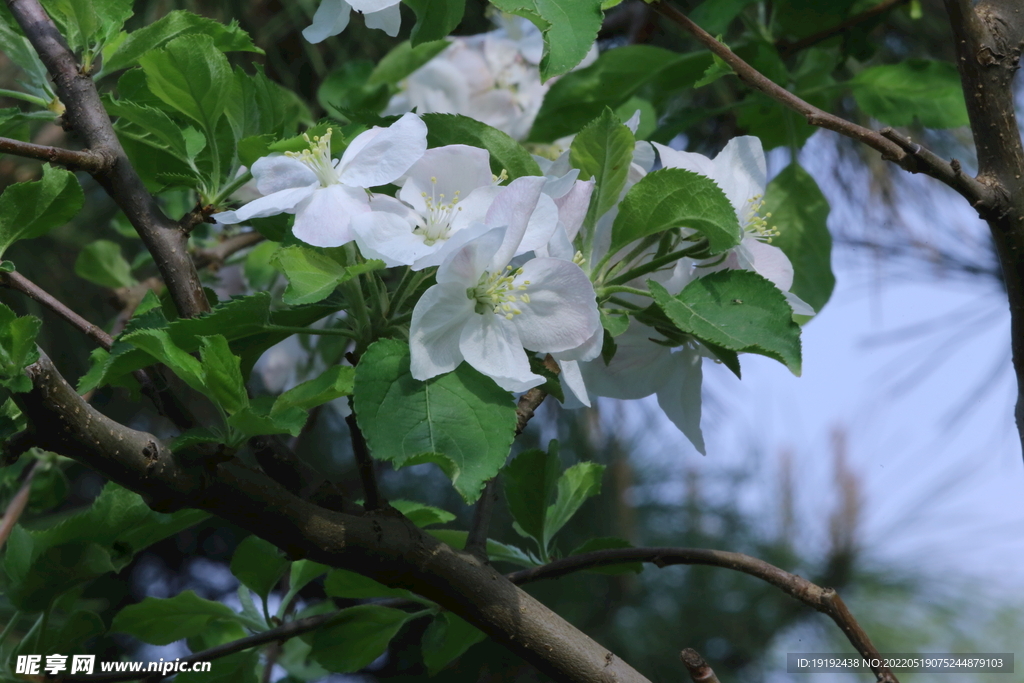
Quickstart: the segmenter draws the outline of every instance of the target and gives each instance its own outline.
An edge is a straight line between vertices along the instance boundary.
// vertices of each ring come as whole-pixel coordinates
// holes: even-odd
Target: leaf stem
[[[18,91],[0,88],[0,96],[6,97],[27,102],[46,108],[49,106],[49,102],[39,97],[26,93]]]
[[[650,298],[653,298],[649,291],[627,286],[614,285],[600,288],[597,291],[597,295],[599,299],[603,299],[617,293],[625,293],[643,296]]]
[[[246,183],[254,177],[249,169],[238,175],[221,189],[215,196],[210,199],[208,203],[216,207],[223,203],[233,193],[240,188]]]
[[[702,240],[697,243],[685,249],[679,250],[658,258],[653,259],[647,263],[636,267],[608,281],[608,285],[618,285],[623,284],[647,273],[653,272],[659,269],[663,266],[667,265],[691,254],[699,252],[707,248],[708,244],[706,240]]]
[[[262,328],[266,331],[277,332],[284,332],[296,334],[306,334],[326,336],[340,336],[354,339],[358,336],[350,330],[335,328],[325,328],[321,329],[295,326],[271,325],[267,325]]]

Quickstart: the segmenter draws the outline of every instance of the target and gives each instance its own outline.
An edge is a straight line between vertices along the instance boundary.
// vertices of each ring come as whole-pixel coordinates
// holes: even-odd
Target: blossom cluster
[[[234,224],[281,213],[294,214],[293,235],[316,247],[335,247],[355,242],[362,257],[417,271],[433,268],[435,282],[413,306],[409,334],[412,377],[423,381],[451,371],[464,361],[509,391],[523,392],[546,381],[530,367],[531,354],[557,361],[568,402],[589,405],[596,396],[629,399],[655,394],[665,413],[700,450],[705,450],[700,425],[702,358],[714,356],[694,337],[666,339],[656,330],[631,318],[627,330],[615,338],[615,355],[600,359],[605,339],[591,267],[606,254],[618,205],[595,222],[588,257],[577,251],[595,182],[579,179],[566,154],[554,161],[538,159],[545,175],[515,177],[493,174],[488,150],[457,144],[427,149],[427,127],[416,114],[405,114],[389,127],[367,130],[350,141],[340,158],[331,157],[331,131],[308,140],[308,150],[263,156],[251,168],[260,197],[235,210],[214,214],[219,223]],[[631,283],[639,292],[651,278],[675,295],[696,278],[725,268],[757,271],[785,294],[795,314],[813,315],[813,309],[792,294],[793,268],[784,253],[769,242],[777,232],[769,223],[770,214],[761,214],[766,177],[764,155],[757,137],[734,138],[715,159],[638,141],[622,196],[656,166],[685,169],[713,180],[732,205],[744,233],[739,245],[713,258],[682,258]],[[652,259],[654,248],[628,250],[636,263]],[[642,305],[640,294],[625,293],[620,296]],[[387,185],[398,187],[392,195],[372,189]],[[636,130],[637,117],[625,125]],[[680,227],[682,238],[694,231]]]

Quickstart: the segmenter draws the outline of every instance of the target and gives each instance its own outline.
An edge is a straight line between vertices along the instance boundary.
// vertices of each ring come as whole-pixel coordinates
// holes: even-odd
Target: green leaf
[[[437,40],[420,44],[414,47],[409,41],[403,41],[386,54],[375,67],[367,80],[367,85],[385,84],[395,86],[448,47],[450,41],[444,40]]]
[[[548,452],[538,449],[530,449],[519,454],[504,468],[502,480],[505,498],[513,518],[523,532],[535,539],[543,553],[544,529],[548,508],[554,498],[559,479],[560,467],[557,442],[552,441]]]
[[[17,317],[12,309],[0,303],[0,387],[4,387],[14,392],[26,392],[31,390],[32,384],[28,377],[23,374],[23,369],[38,360],[39,354],[35,344],[35,340],[41,328],[42,320],[33,316]]]
[[[349,118],[349,112],[369,112],[375,114],[385,108],[391,96],[391,89],[385,84],[370,85],[369,78],[374,69],[374,63],[367,60],[351,60],[346,62],[323,79],[317,93],[317,100],[329,115],[343,120]]]
[[[238,615],[226,605],[201,598],[189,589],[172,598],[164,599],[148,597],[138,604],[126,606],[114,618],[111,625],[112,631],[131,635],[144,642],[156,645],[166,645],[178,640],[200,634],[215,619],[238,620]]]
[[[8,398],[3,404],[0,404],[0,445],[13,435],[25,429],[27,425],[27,421],[12,399]]]
[[[21,83],[30,92],[47,100],[53,99],[54,95],[47,71],[28,39],[23,35],[5,3],[0,9],[0,50],[16,65],[21,68],[28,77],[28,83]]]
[[[8,576],[7,597],[16,608],[25,611],[40,611],[47,608],[54,598],[76,586],[115,570],[109,551],[95,542],[77,541],[58,546],[42,547],[38,544],[30,548],[22,543],[10,544],[4,566]],[[27,564],[28,568],[23,573],[16,569]],[[9,540],[14,542],[14,533]],[[25,552],[31,552],[26,559]]]
[[[159,49],[174,39],[184,35],[201,34],[209,36],[212,40],[215,47],[221,52],[244,51],[262,54],[264,52],[254,45],[250,37],[234,22],[228,25],[181,10],[175,10],[153,23],[128,35],[126,39],[120,43],[112,54],[105,56],[103,72],[108,73],[126,68],[138,62],[140,57],[151,50]]]
[[[231,95],[225,111],[233,130],[234,140],[261,135],[271,136],[269,142],[294,133],[299,122],[307,120],[310,116],[308,109],[295,94],[267,78],[261,66],[257,66],[254,74],[248,74],[238,66],[234,69]]]
[[[394,500],[389,503],[420,528],[437,524],[444,524],[455,519],[456,515],[445,510],[417,502],[405,500]]]
[[[384,653],[389,643],[411,616],[404,611],[372,605],[362,605],[342,610],[337,616],[315,631],[312,638],[310,656],[327,669],[339,673],[351,673],[366,667]]]
[[[256,649],[246,652],[240,652],[217,659],[212,665],[210,672],[190,671],[179,673],[174,678],[175,683],[257,683],[258,679],[256,673],[260,660],[260,652]],[[211,622],[210,627],[217,626],[216,622]]]
[[[337,365],[331,367],[318,377],[312,380],[302,383],[280,395],[275,402],[271,412],[275,413],[292,408],[308,410],[333,400],[337,398],[350,395],[354,387],[355,371],[354,367]]]
[[[290,591],[297,591],[328,571],[330,568],[325,565],[309,560],[300,560],[292,563],[290,574]]]
[[[602,325],[611,337],[619,336],[627,330],[629,326],[629,315],[611,315],[607,314],[602,310],[600,313]]]
[[[109,114],[119,117],[117,128],[118,132],[124,135],[129,135],[140,141],[167,151],[182,161],[191,159],[180,124],[173,122],[167,114],[156,107],[140,104],[124,99],[114,99],[106,96],[104,103]],[[127,123],[133,124],[146,134],[141,135],[126,127]]]
[[[191,388],[203,394],[208,393],[205,372],[200,362],[184,350],[178,347],[165,329],[141,329],[123,337],[122,341],[140,349],[167,366],[183,381]]]
[[[595,42],[603,21],[602,0],[493,0],[493,4],[504,11],[526,17],[543,32],[545,48],[540,65],[541,76],[543,80],[566,73],[581,62]]]
[[[452,372],[422,383],[411,376],[408,344],[382,339],[369,347],[357,365],[354,399],[358,421],[374,458],[390,461],[397,467],[424,462],[436,462],[451,479],[456,489],[468,503],[478,499],[485,482],[494,477],[503,465],[514,437],[516,422],[515,406],[509,394],[495,385],[491,380],[464,363]]]
[[[145,72],[150,90],[168,105],[192,119],[204,129],[208,137],[215,133],[217,121],[223,113],[227,104],[233,79],[231,69],[225,56],[215,45],[213,37],[197,34],[181,36],[167,43],[163,49],[149,51],[140,58],[139,62]]]
[[[410,36],[412,46],[418,47],[431,41],[438,41],[445,38],[456,29],[462,20],[464,14],[466,0],[402,0],[415,11],[417,19]]]
[[[433,621],[424,634],[422,644],[424,662],[431,677],[435,676],[450,663],[460,656],[473,645],[485,639],[487,635],[461,618],[449,612],[442,612]]]
[[[521,145],[505,133],[473,119],[461,115],[429,113],[421,117],[428,128],[427,145],[431,148],[454,144],[464,144],[489,150],[492,173],[499,176],[503,170],[507,171],[510,181],[525,175],[543,175],[537,163]]]
[[[300,433],[308,418],[308,412],[295,408],[291,408],[279,411],[275,413],[265,412],[255,405],[240,410],[228,418],[228,425],[240,433],[238,444],[251,437],[255,436],[287,433],[297,437]]]
[[[122,257],[120,245],[108,240],[97,240],[83,248],[75,262],[75,274],[88,281],[103,287],[114,289],[132,286],[138,282],[131,274],[131,265]]]
[[[630,543],[622,539],[607,537],[590,538],[570,553],[570,555],[576,555],[591,552],[610,549],[629,548],[633,547]],[[643,571],[643,562],[624,562],[620,564],[588,569],[585,571],[608,575],[619,575],[631,572],[639,574]]]
[[[931,128],[950,128],[968,125],[969,121],[960,79],[956,67],[950,63],[937,61],[911,59],[894,64],[865,69],[848,82],[859,107],[871,116],[890,126],[912,126],[917,121],[923,126]]]
[[[710,178],[682,169],[668,168],[649,173],[631,188],[621,202],[612,229],[612,238],[609,253],[615,253],[630,243],[642,238],[671,228],[684,227],[698,230],[708,239],[710,253],[720,253],[739,243],[742,233],[735,211],[724,193]]]
[[[601,480],[605,467],[596,463],[582,462],[567,469],[558,480],[556,502],[548,508],[545,519],[543,544],[546,549],[556,533],[569,521],[587,499],[600,493]]]
[[[754,0],[705,0],[693,10],[689,14],[690,19],[704,30],[713,35],[717,35],[726,31],[732,22],[747,5],[751,4]]]
[[[351,571],[335,569],[328,573],[323,586],[327,596],[345,599],[364,599],[389,597],[408,598],[413,595],[408,590],[390,588],[370,578]]]
[[[524,567],[531,567],[540,566],[540,562],[519,548],[488,539],[486,545],[488,557],[491,562],[505,562]],[[468,535],[467,531],[447,529],[428,529],[427,533],[456,549],[464,549]]]
[[[771,222],[781,233],[771,242],[786,254],[794,268],[794,280],[790,290],[817,311],[821,310],[829,299],[834,288],[835,279],[831,266],[832,239],[826,224],[830,209],[829,204],[812,176],[794,161],[767,185],[764,211],[772,213]]]
[[[222,335],[214,335],[201,338],[201,362],[209,397],[230,414],[236,413],[249,406],[249,401],[240,367],[240,359],[231,352],[227,339]]]
[[[52,632],[46,638],[47,645],[62,654],[72,655],[77,654],[84,654],[90,652],[85,646],[87,642],[106,633],[106,625],[101,617],[93,612],[82,610],[76,610],[65,618],[64,622],[55,636]]]
[[[580,180],[595,179],[596,183],[584,225],[593,226],[600,217],[616,204],[625,185],[634,152],[635,140],[633,134],[615,115],[610,109],[606,109],[601,115],[582,130],[574,139],[570,148],[570,164],[580,170]]]
[[[337,286],[363,273],[383,268],[383,261],[371,260],[364,263],[351,266],[343,266],[323,252],[304,246],[289,246],[281,249],[271,258],[271,262],[279,268],[289,280],[289,284],[283,296],[284,301],[291,305],[315,303],[328,297]]]
[[[753,272],[741,270],[727,270],[709,274],[690,283],[674,298],[657,282],[647,281],[656,303],[680,330],[732,351],[755,353],[773,358],[785,364],[798,377],[801,371],[800,327],[792,319],[792,312],[782,293],[768,280]]]
[[[265,600],[288,568],[290,562],[276,546],[252,534],[238,545],[232,558],[230,568],[232,573],[240,582]]]
[[[682,54],[647,45],[632,45],[604,51],[593,64],[584,69],[566,74],[553,84],[544,99],[528,138],[531,142],[550,142],[564,136],[573,134],[602,113],[606,107],[616,110],[647,85],[657,80],[661,90],[668,91],[689,86],[701,76],[712,61],[707,52]]]
[[[0,197],[0,256],[16,241],[38,237],[70,221],[83,206],[84,197],[81,187],[72,172],[44,164],[42,180],[18,183],[8,186]]]
[[[10,261],[0,260],[0,273],[8,273],[15,272],[16,268],[14,263]]]

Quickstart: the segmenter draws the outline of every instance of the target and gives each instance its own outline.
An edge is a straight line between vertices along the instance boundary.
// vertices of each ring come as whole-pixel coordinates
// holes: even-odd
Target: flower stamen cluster
[[[778,237],[781,233],[776,226],[769,226],[768,219],[772,218],[772,213],[768,212],[761,216],[760,212],[765,203],[763,195],[759,194],[748,200],[750,215],[749,222],[745,229],[756,238],[771,244],[774,237]]]
[[[448,239],[452,223],[457,211],[461,211],[463,207],[457,206],[460,199],[461,190],[455,190],[453,199],[449,202],[445,202],[445,193],[436,193],[437,177],[431,177],[432,191],[429,196],[425,191],[420,193],[426,207],[426,215],[421,218],[413,233],[424,237],[424,244],[431,246],[440,240]]]
[[[525,293],[530,283],[529,279],[517,284],[514,280],[522,274],[522,267],[514,271],[507,265],[505,270],[492,273],[486,272],[482,274],[476,287],[467,288],[466,294],[469,299],[476,301],[475,312],[479,314],[486,314],[491,313],[502,316],[508,320],[512,320],[515,315],[519,315],[523,312],[513,305],[519,303],[530,304],[529,294]]]
[[[297,152],[285,152],[286,156],[298,160],[314,172],[323,188],[339,182],[338,174],[336,168],[338,161],[331,159],[331,138],[334,130],[329,127],[323,136],[315,136],[311,139],[308,134],[304,133],[303,137],[309,145],[308,149]]]

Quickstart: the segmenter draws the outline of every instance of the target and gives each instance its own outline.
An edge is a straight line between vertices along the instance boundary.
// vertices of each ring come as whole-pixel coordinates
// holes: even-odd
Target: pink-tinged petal
[[[397,7],[399,0],[349,0],[349,4],[356,10],[363,13],[371,13],[381,11],[390,7]]]
[[[485,221],[491,227],[507,227],[505,239],[500,249],[495,253],[493,261],[489,270],[503,269],[518,251],[542,192],[545,178],[540,176],[525,176],[515,180],[507,186],[496,197],[487,213]]]
[[[781,249],[748,236],[736,249],[741,267],[756,272],[770,281],[783,291],[789,291],[793,284],[794,272],[791,262]]]
[[[288,189],[273,193],[250,202],[236,210],[217,213],[212,216],[219,224],[238,224],[254,218],[266,217],[286,213],[294,213],[297,206],[310,197],[320,186],[312,186]]]
[[[253,165],[252,172],[257,188],[261,194],[268,195],[282,190],[320,184],[319,180],[314,172],[306,165],[297,159],[283,155],[271,155],[259,158]]]
[[[367,259],[376,258],[383,260],[388,267],[413,264],[416,260],[434,251],[435,247],[425,245],[422,237],[413,233],[413,225],[406,219],[396,214],[384,211],[370,211],[352,217],[351,228],[355,235],[355,239],[362,255]]]
[[[568,389],[571,394],[586,407],[590,407],[591,403],[587,393],[585,383],[577,361],[559,361],[559,365],[560,369],[559,378],[564,389]]]
[[[521,255],[545,247],[552,238],[559,223],[559,211],[554,201],[547,194],[541,194],[537,200],[537,205],[530,216],[525,233],[514,255]]]
[[[365,13],[365,25],[369,28],[379,29],[384,31],[388,36],[396,37],[401,27],[401,17],[399,5],[395,4],[378,11]]]
[[[343,0],[322,0],[313,17],[313,23],[302,31],[304,38],[311,43],[315,44],[323,41],[328,37],[340,34],[348,26],[351,8],[349,4]]]
[[[700,453],[706,455],[706,449],[700,426],[701,412],[702,357],[699,352],[688,347],[684,347],[672,354],[670,375],[662,388],[658,390],[658,402],[665,414],[683,433]]]
[[[505,236],[505,229],[490,229],[479,237],[471,241],[458,251],[450,255],[441,265],[436,275],[436,282],[458,284],[464,288],[475,287],[491,262],[494,254],[502,244]]]
[[[585,219],[595,185],[595,180],[576,181],[569,192],[555,201],[559,211],[559,218],[570,241],[574,240]]]
[[[426,150],[422,156],[406,173],[406,179],[398,197],[420,211],[424,192],[437,204],[443,201],[438,198],[443,194],[445,198],[443,202],[451,202],[458,192],[460,200],[466,200],[475,189],[492,184],[492,175],[489,162],[489,151],[482,149],[460,144],[440,147]]]
[[[296,238],[311,245],[321,247],[337,247],[352,241],[354,237],[350,223],[352,216],[369,211],[369,205],[365,192],[339,185],[332,185],[325,188],[319,188],[306,200],[296,208],[296,217],[293,227],[293,233]]]
[[[568,360],[580,360],[572,351],[583,347],[601,327],[594,289],[587,275],[575,263],[551,258],[536,258],[527,262],[515,280],[517,285],[529,282],[524,291],[530,301],[514,304],[522,312],[513,318],[524,346],[534,351],[545,353],[566,352],[559,355]]]
[[[410,325],[411,372],[416,380],[424,380],[454,370],[464,358],[459,349],[459,340],[464,326],[471,317],[480,317],[474,313],[472,301],[466,296],[465,288],[451,284],[439,284],[429,288],[421,297],[414,308]]]
[[[631,320],[629,330],[615,338],[617,350],[610,363],[606,365],[602,358],[597,358],[580,366],[591,396],[603,396],[620,399],[635,399],[647,396],[660,390],[665,384],[671,373],[671,352],[669,348],[652,342],[650,338],[660,338],[656,331]]]
[[[722,151],[714,160],[717,175],[714,179],[721,187],[737,212],[741,225],[749,223],[752,208],[751,199],[764,193],[767,180],[765,159],[760,139],[753,136],[742,136],[731,139]]]
[[[531,372],[527,356],[519,339],[515,325],[503,317],[489,313],[473,315],[463,327],[459,342],[459,348],[466,361],[478,371],[492,378],[501,388],[515,392],[523,392],[546,381],[542,377]]]
[[[338,167],[340,182],[351,187],[365,188],[378,186],[393,182],[407,172],[412,165],[421,158],[426,149],[426,126],[416,114],[406,114],[389,127],[372,129],[357,136],[346,150]]]

